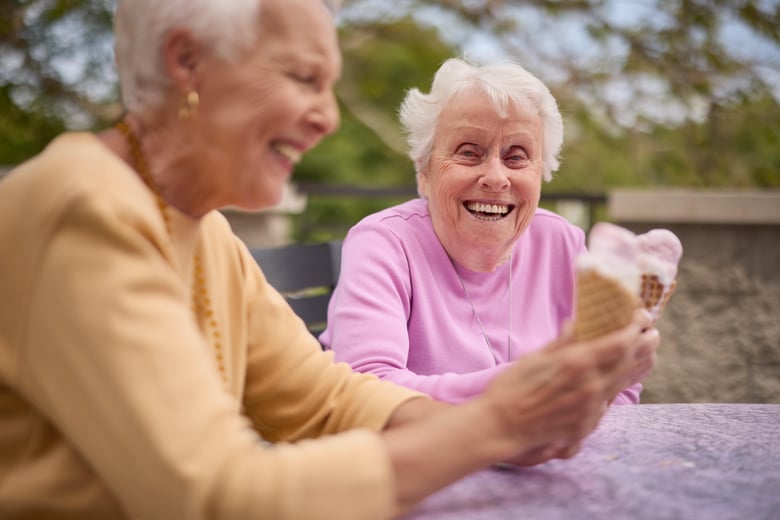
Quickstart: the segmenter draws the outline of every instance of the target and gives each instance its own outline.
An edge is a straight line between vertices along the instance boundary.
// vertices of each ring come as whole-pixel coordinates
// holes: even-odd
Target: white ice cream
[[[643,273],[658,275],[660,283],[666,286],[670,285],[675,279],[677,274],[678,264],[683,252],[682,244],[677,236],[669,230],[658,228],[636,236],[640,251],[639,260],[639,266]]]
[[[638,294],[641,282],[641,272],[639,264],[640,250],[636,235],[632,232],[619,226],[604,222],[599,222],[592,227],[588,237],[588,252],[578,256],[576,268],[581,271],[594,269],[605,276],[616,279],[633,294]]]

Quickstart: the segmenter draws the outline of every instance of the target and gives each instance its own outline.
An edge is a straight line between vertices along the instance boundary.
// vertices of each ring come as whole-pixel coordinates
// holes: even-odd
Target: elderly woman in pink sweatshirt
[[[343,244],[340,280],[329,307],[328,327],[320,337],[321,344],[335,352],[336,360],[348,362],[356,371],[370,373],[449,402],[461,402],[480,393],[491,379],[513,361],[539,349],[557,337],[574,310],[574,258],[585,249],[584,232],[558,215],[538,207],[543,179],[549,181],[559,165],[557,157],[563,138],[563,124],[555,99],[545,85],[518,64],[510,63],[477,66],[456,58],[442,64],[428,94],[412,89],[401,106],[400,117],[408,137],[420,197],[366,217],[351,229]],[[658,342],[658,330],[650,327],[639,339],[636,374],[647,374],[652,367]],[[614,403],[637,403],[642,386],[637,377],[617,397]]]

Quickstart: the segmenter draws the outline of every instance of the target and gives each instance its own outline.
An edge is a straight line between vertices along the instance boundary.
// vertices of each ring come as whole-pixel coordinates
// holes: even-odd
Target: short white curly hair
[[[409,154],[418,176],[430,158],[439,117],[443,109],[457,93],[470,89],[479,89],[487,95],[500,115],[505,116],[510,102],[521,109],[537,113],[541,118],[543,129],[543,175],[546,182],[551,180],[560,163],[558,157],[563,141],[563,122],[556,100],[546,85],[539,79],[517,63],[507,62],[480,65],[458,58],[451,58],[444,62],[435,74],[429,94],[425,94],[416,88],[409,90],[399,109],[399,117],[410,148]]]

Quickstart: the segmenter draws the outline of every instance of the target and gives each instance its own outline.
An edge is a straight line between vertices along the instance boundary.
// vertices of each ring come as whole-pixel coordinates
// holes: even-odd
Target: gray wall
[[[655,371],[646,382],[642,400],[646,403],[669,402],[753,402],[780,403],[780,192],[768,193],[680,192],[612,192],[609,203],[610,220],[640,233],[655,227],[665,227],[676,233],[682,241],[684,251],[679,268],[677,289],[657,324],[662,336],[662,345]]]

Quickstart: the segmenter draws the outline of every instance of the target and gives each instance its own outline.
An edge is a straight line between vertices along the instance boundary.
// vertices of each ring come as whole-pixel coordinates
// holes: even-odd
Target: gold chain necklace
[[[450,259],[457,277],[461,285],[463,291],[471,307],[473,313],[479,326],[486,345],[492,356],[496,365],[500,364],[499,363],[496,353],[492,346],[481,319],[463,279],[457,269],[452,259]],[[511,347],[512,299],[512,259],[510,254],[508,262],[507,287],[508,299],[507,338],[507,361],[511,361]]]
[[[210,331],[217,363],[223,383],[227,385],[227,378],[221,342],[221,337],[211,304],[211,300],[205,282],[205,275],[200,257],[196,252],[193,259],[192,309],[197,321],[204,324],[205,331],[208,337]],[[168,205],[162,196],[150,173],[147,161],[137,137],[125,120],[117,122],[116,127],[126,139],[130,150],[132,165],[136,170],[142,180],[153,193],[164,222],[169,238],[173,241]]]

